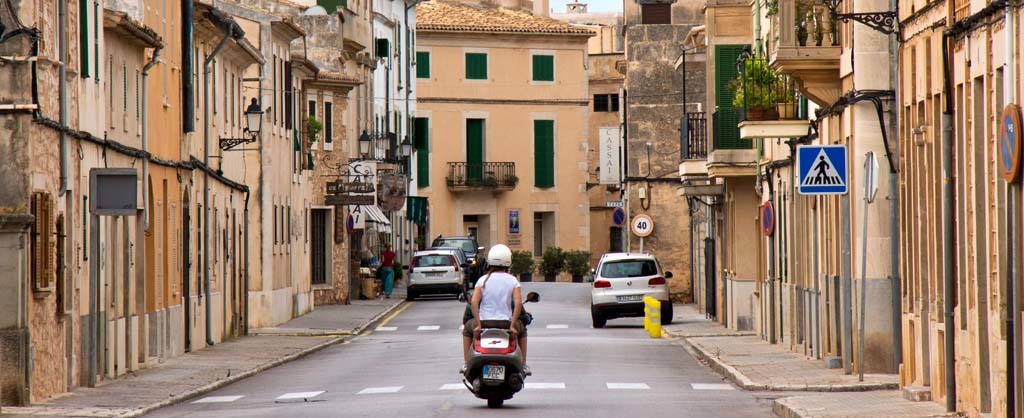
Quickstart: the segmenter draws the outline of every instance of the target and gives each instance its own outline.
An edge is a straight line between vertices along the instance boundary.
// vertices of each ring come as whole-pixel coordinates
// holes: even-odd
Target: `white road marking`
[[[366,388],[356,394],[362,395],[367,394],[374,394],[397,393],[405,387],[403,386],[395,386],[391,387],[380,387]]]
[[[647,384],[643,383],[605,383],[608,389],[634,390],[649,390],[650,388]]]
[[[550,324],[545,327],[548,329],[565,329],[569,328],[569,326],[564,324]]]
[[[526,383],[525,386],[526,389],[565,389],[565,383]]]
[[[733,386],[729,384],[719,383],[692,383],[691,387],[696,390],[736,390]]]
[[[309,399],[318,396],[325,391],[313,391],[311,392],[305,392],[287,393],[280,396],[275,399],[277,400],[282,400],[305,399]]]
[[[237,395],[235,396],[215,396],[205,397],[201,399],[192,402],[193,404],[208,403],[224,403],[233,402],[244,397],[246,395]]]
[[[418,326],[417,331],[435,331],[440,329],[440,326],[436,325],[426,325],[422,326]]]
[[[396,331],[398,328],[399,327],[387,326],[381,326],[376,328],[376,331]]]
[[[445,384],[440,387],[439,390],[458,390],[465,389],[465,388],[464,384],[458,383],[454,384]]]

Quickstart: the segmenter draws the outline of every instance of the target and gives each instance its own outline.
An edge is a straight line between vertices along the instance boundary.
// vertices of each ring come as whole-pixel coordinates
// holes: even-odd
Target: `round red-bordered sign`
[[[761,207],[761,221],[762,231],[765,236],[771,236],[774,231],[775,221],[775,217],[774,208],[771,202],[767,200]]]
[[[1005,108],[1001,118],[999,141],[1000,153],[1000,159],[999,163],[1006,181],[1011,183],[1015,183],[1019,180],[1021,172],[1021,150],[1022,146],[1021,141],[1021,110],[1019,106],[1015,104],[1009,104]]]

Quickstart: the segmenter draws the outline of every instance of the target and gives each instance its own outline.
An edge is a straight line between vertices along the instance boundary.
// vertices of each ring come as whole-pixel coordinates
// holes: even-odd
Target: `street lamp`
[[[263,111],[257,99],[252,97],[251,104],[245,109],[246,126],[243,130],[243,136],[239,138],[219,138],[219,145],[221,149],[226,151],[243,144],[255,143],[260,134]]]
[[[402,158],[408,158],[412,153],[412,145],[409,139],[408,135],[406,135],[400,145],[399,149],[399,153]]]
[[[371,141],[370,137],[366,130],[363,130],[358,139],[359,150],[360,156],[366,157],[370,153],[370,149]]]

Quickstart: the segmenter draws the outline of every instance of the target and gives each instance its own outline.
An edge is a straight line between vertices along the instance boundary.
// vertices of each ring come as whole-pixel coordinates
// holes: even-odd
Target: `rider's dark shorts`
[[[510,321],[492,320],[486,320],[482,322],[482,328],[492,328],[509,329],[510,325]],[[465,323],[462,333],[464,337],[473,337],[473,332],[478,321],[474,318]],[[516,322],[516,329],[519,333],[520,336],[526,336],[527,331],[521,322]]]

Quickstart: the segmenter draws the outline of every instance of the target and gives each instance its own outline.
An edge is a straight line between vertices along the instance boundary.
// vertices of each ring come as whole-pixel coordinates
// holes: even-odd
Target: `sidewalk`
[[[673,325],[663,326],[663,333],[671,338],[675,338],[697,358],[744,390],[782,392],[824,392],[820,394],[810,393],[776,399],[774,407],[775,413],[784,418],[805,417],[920,417],[946,416],[940,405],[930,402],[909,402],[899,395],[897,375],[888,374],[865,374],[864,382],[859,382],[857,375],[845,375],[842,370],[826,369],[823,360],[811,359],[778,345],[769,344],[750,332],[738,332],[724,327],[699,313],[695,305],[675,304]]]
[[[102,382],[94,388],[77,388],[72,392],[44,403],[25,407],[4,407],[2,417],[138,417],[155,409],[181,402],[341,342],[394,311],[404,300],[404,294],[398,295],[397,288],[391,299],[357,300],[348,305],[328,305],[317,307],[313,312],[276,327],[250,331],[252,335],[224,342],[211,347],[166,360],[161,364],[118,379]]]

